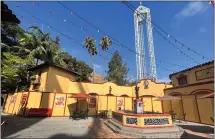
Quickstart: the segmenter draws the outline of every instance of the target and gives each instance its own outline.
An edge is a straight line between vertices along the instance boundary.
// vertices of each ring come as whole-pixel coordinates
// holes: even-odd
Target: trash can
[[[108,120],[109,119],[112,118],[112,110],[110,110],[112,109],[108,110],[107,115]]]

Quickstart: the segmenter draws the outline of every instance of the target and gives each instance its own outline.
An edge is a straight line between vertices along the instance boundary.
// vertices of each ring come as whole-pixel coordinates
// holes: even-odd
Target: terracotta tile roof
[[[209,61],[205,63],[199,65],[193,66],[195,67],[188,68],[184,70],[170,74],[169,77],[170,78],[174,75],[181,72],[185,72],[193,69],[196,68],[207,65],[214,63],[214,60],[210,60],[212,61]]]
[[[11,23],[20,24],[20,20],[16,17],[17,16],[13,14],[11,10],[10,10],[6,4],[5,5],[3,1],[1,1],[1,21],[3,22],[7,22]]]

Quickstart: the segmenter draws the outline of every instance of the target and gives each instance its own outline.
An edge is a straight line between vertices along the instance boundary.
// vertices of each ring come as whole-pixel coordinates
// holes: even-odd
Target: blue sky
[[[154,23],[183,43],[192,49],[209,58],[213,58],[213,51],[214,37],[213,33],[214,27],[213,16],[213,6],[206,2],[147,2],[143,1],[143,6],[150,8],[152,21]],[[68,7],[102,30],[106,33],[131,49],[135,50],[134,31],[134,21],[133,12],[125,5],[120,1],[118,2],[62,2]],[[97,47],[99,47],[100,38],[104,36],[103,34],[88,24],[78,18],[56,2],[35,2],[35,4],[32,2],[5,2],[14,13],[22,16],[22,19],[19,15],[18,17],[21,21],[20,27],[26,29],[31,25],[33,25],[33,18],[29,16],[26,12],[22,10],[23,8],[32,15],[39,18],[60,31],[65,34],[76,40],[83,42],[86,37],[89,36],[89,33],[75,26],[67,21],[71,21],[84,28],[88,29],[97,42]],[[185,68],[175,67],[170,64],[165,64],[158,62],[159,60],[181,65],[188,68],[197,64],[187,58],[160,36],[153,32],[156,63],[165,68],[174,71],[179,71]],[[91,66],[92,64],[89,55],[85,49],[51,29],[36,19],[36,25],[42,28],[44,32],[49,32],[54,39],[57,34],[60,38],[60,42],[62,49],[78,59],[86,62]],[[127,50],[116,45],[114,45],[107,51],[113,52],[117,49],[127,64],[129,69],[128,78],[136,74],[135,54]],[[95,64],[96,70],[99,74],[103,74],[103,69],[108,70],[107,64],[104,64],[104,59],[98,56],[95,56]],[[168,81],[168,75],[172,73],[171,71],[167,71],[162,68],[157,67],[157,74],[159,81]],[[176,45],[185,53],[200,63],[209,61],[198,56],[177,44]],[[148,55],[146,32],[145,33],[145,39],[146,55]],[[138,7],[139,2],[130,2],[133,6]],[[149,61],[147,61],[147,73],[150,73],[149,68]],[[108,53],[107,56],[110,60],[111,57]],[[16,8],[17,4],[22,8]],[[99,53],[103,54],[100,48]],[[51,16],[49,13],[51,10]]]

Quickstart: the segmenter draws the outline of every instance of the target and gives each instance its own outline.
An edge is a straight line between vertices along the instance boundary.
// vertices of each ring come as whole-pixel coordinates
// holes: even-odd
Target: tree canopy
[[[118,51],[115,51],[111,59],[108,64],[109,70],[107,74],[106,80],[114,82],[119,85],[124,85],[126,81],[128,69],[126,63],[124,63],[123,64],[122,59]]]
[[[62,52],[60,45],[60,39],[57,35],[54,41],[48,33],[43,33],[38,27],[34,26],[31,27],[26,31],[21,28],[17,25],[7,24],[2,24],[1,31],[1,50],[2,57],[1,55],[2,64],[1,62],[2,69],[1,74],[2,84],[1,88],[2,92],[12,92],[16,90],[28,90],[30,83],[29,77],[32,73],[28,73],[28,68],[35,66],[41,63],[47,62],[52,63],[65,68],[71,70],[80,74],[77,78],[78,81],[88,81],[91,74],[93,70],[85,62],[77,60],[68,53],[66,52]]]

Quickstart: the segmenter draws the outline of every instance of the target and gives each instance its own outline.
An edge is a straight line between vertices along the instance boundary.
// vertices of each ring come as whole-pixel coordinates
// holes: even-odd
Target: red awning
[[[72,98],[89,98],[89,95],[87,94],[81,93],[76,94],[72,95]]]
[[[207,98],[214,98],[214,93],[210,93],[210,94],[205,95],[201,97],[199,97],[200,99]]]

